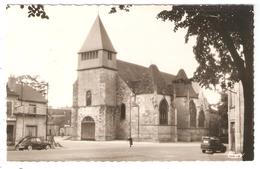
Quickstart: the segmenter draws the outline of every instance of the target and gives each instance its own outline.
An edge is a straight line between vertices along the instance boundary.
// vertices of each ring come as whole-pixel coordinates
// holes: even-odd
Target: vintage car
[[[220,152],[224,153],[226,150],[226,148],[224,144],[222,143],[221,142],[219,138],[215,137],[203,136],[202,138],[201,147],[202,153],[210,152],[211,153]]]
[[[22,150],[26,149],[28,150],[39,149],[37,150],[45,149],[49,149],[51,148],[51,144],[48,142],[43,141],[41,138],[37,137],[35,137],[27,136],[23,138],[16,144],[15,149],[18,150]]]

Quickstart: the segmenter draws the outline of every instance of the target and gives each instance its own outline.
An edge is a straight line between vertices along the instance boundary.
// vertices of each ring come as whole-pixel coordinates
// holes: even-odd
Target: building
[[[67,107],[65,108],[48,108],[48,123],[47,121],[48,127],[47,126],[48,135],[60,136],[63,135],[71,135],[72,131],[71,126],[71,108]]]
[[[241,82],[235,84],[233,89],[228,91],[228,125],[229,145],[228,150],[237,154],[241,154],[243,151],[243,143],[244,123],[244,104],[243,87]]]
[[[126,139],[130,137],[139,141],[169,142],[184,141],[196,141],[200,140],[202,135],[208,134],[207,121],[207,114],[205,110],[204,98],[199,98],[199,94],[194,91],[192,84],[187,77],[185,72],[182,68],[176,75],[160,72],[157,66],[153,65],[146,67],[123,61],[117,59],[117,53],[113,46],[101,20],[98,15],[82,47],[78,53],[78,77],[73,86],[73,100],[72,123],[74,130],[74,138],[78,140],[103,140]]]
[[[36,136],[40,137],[44,139],[46,138],[46,119],[47,101],[44,96],[43,96],[38,92],[25,84],[17,84],[15,77],[10,77],[7,84],[7,145],[11,145],[16,143],[22,138],[29,135],[32,136]]]

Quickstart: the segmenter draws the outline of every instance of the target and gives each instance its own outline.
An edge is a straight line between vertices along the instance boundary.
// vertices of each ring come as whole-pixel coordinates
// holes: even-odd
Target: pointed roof
[[[182,69],[180,69],[177,75],[177,79],[188,79],[186,74],[184,70]]]
[[[89,33],[79,52],[79,53],[96,50],[102,49],[106,50],[117,53],[116,52],[105,29],[103,24],[99,16],[99,14],[91,28]]]

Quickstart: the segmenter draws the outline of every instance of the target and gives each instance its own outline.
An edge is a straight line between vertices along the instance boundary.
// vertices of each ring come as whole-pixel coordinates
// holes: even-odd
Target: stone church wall
[[[101,108],[106,110],[100,110],[103,111],[106,113],[105,130],[106,130],[105,133],[105,139],[108,140],[114,140],[116,137],[116,131],[118,120],[118,107],[112,106],[106,106],[103,108]]]
[[[78,74],[78,106],[85,106],[86,104],[86,93],[89,89],[90,90],[92,95],[92,101],[91,105],[116,105],[116,78],[117,74],[115,71],[106,69],[90,69],[92,70],[84,71],[80,71]]]
[[[78,126],[77,131],[77,136],[81,136],[81,123],[84,118],[88,116],[92,117],[94,119],[95,123],[95,140],[106,140],[105,135],[105,109],[102,107],[98,106],[94,106],[92,107],[83,107],[78,110],[78,118],[77,122]],[[77,139],[81,139],[80,137]]]
[[[188,108],[188,104],[186,98],[187,97],[179,97],[177,98],[176,98],[174,102],[175,102],[175,104],[177,111],[177,128],[189,128],[190,117]]]
[[[119,139],[127,139],[130,135],[130,129],[129,125],[130,117],[130,98],[133,93],[124,81],[119,77],[118,76],[117,84],[116,97],[116,101],[119,108],[119,112],[118,119],[117,118],[118,124],[116,130],[116,138]],[[125,119],[120,119],[121,110],[120,108],[121,104],[125,104],[125,113],[126,111]]]
[[[117,128],[116,138],[121,139],[127,139],[130,135],[130,127],[131,129],[131,135],[134,140],[145,141],[173,141],[177,140],[177,130],[175,124],[175,112],[171,105],[171,100],[170,96],[165,96],[169,106],[168,119],[168,126],[159,126],[159,105],[164,96],[155,94],[143,94],[134,96],[132,92],[125,82],[119,77],[118,83],[117,98],[117,104],[120,106],[123,102],[126,107],[126,120],[120,120],[119,124]],[[130,98],[132,99],[131,108],[131,124],[130,121]]]

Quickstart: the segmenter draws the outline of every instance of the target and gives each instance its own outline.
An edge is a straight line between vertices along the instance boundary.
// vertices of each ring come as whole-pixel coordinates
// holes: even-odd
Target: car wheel
[[[30,145],[27,147],[28,151],[31,151],[32,150],[32,146]]]
[[[47,150],[51,148],[50,145],[46,145],[45,149]]]
[[[222,148],[221,152],[224,153],[226,152],[226,147]]]
[[[202,150],[202,153],[205,153],[206,151],[207,150]]]

